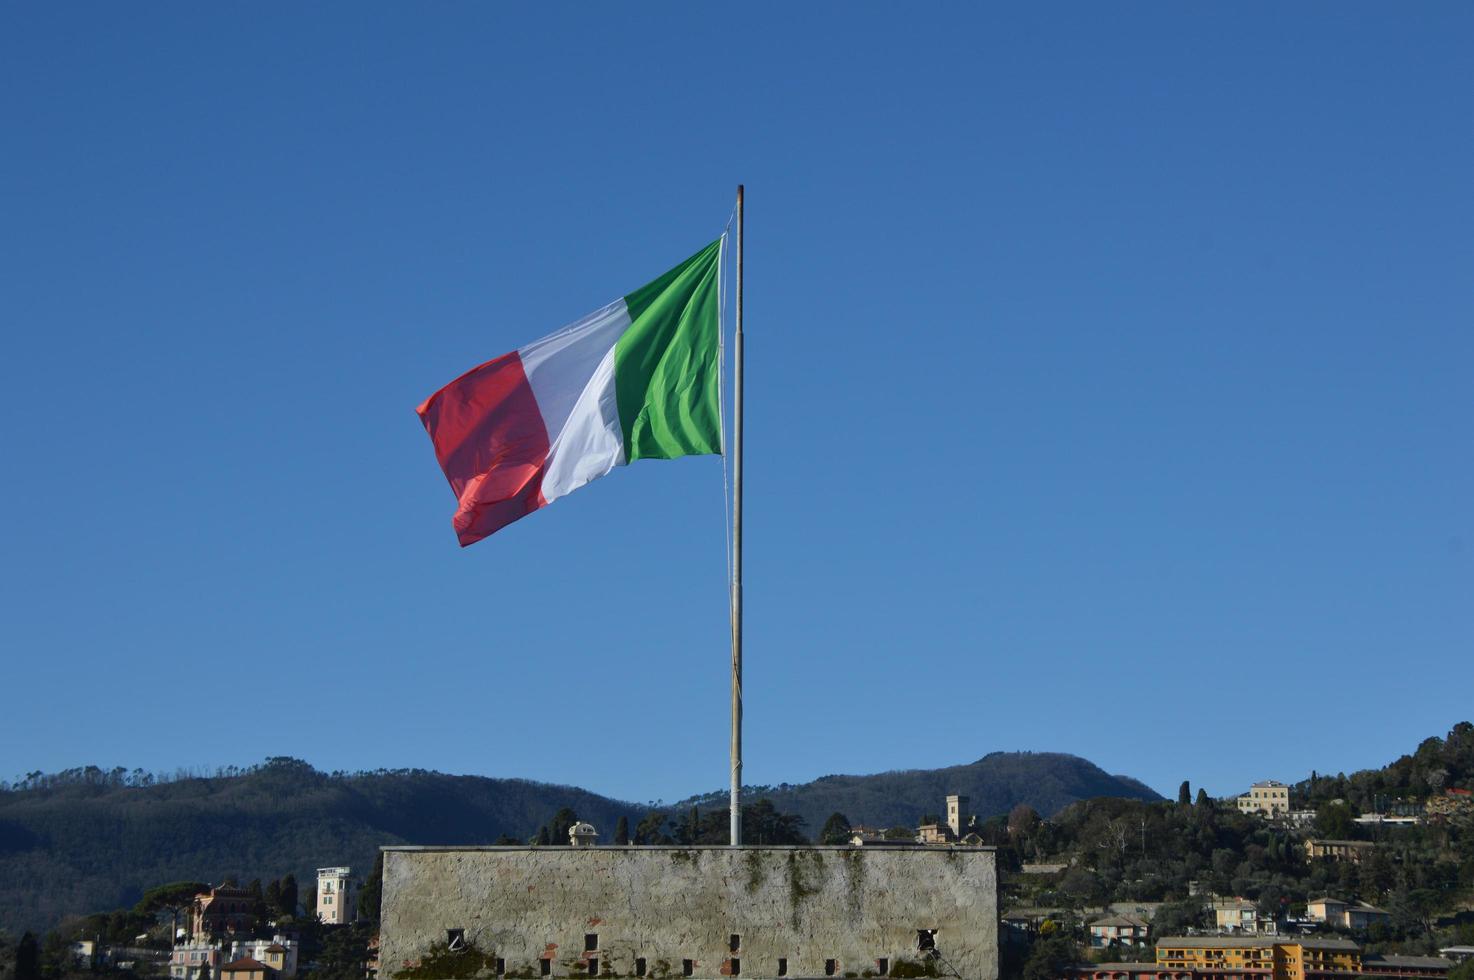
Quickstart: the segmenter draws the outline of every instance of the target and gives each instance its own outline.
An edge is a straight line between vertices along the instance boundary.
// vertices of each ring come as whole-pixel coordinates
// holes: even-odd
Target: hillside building
[[[1417,978],[1446,978],[1453,965],[1452,961],[1441,957],[1417,956],[1407,956],[1387,954],[1374,954],[1363,957],[1363,975],[1370,977],[1402,978],[1402,980],[1417,980]]]
[[[255,921],[255,898],[245,889],[221,886],[212,888],[208,894],[197,896],[190,907],[191,937],[199,938],[251,929]]]
[[[1286,817],[1290,812],[1289,786],[1273,779],[1254,783],[1249,792],[1237,797],[1236,802],[1239,811],[1247,813],[1258,813],[1272,818]]]
[[[1060,980],[1276,980],[1275,967],[1256,960],[1249,967],[1215,966],[1187,969],[1165,966],[1160,963],[1111,962],[1078,966],[1068,969]],[[1396,980],[1410,980],[1447,978],[1452,961],[1436,957],[1364,956],[1361,971],[1355,974],[1339,971],[1328,973],[1309,972],[1308,976],[1354,976],[1362,978],[1392,978]]]
[[[1278,924],[1274,917],[1260,914],[1256,904],[1244,898],[1214,898],[1209,903],[1209,907],[1213,914],[1215,926],[1218,931],[1229,934],[1275,934],[1278,930]]]
[[[963,828],[970,802],[969,797],[962,795],[948,795],[946,799],[946,819],[947,825],[954,839],[960,839],[964,834]]]
[[[1351,840],[1308,839],[1304,845],[1308,860],[1347,861],[1359,864],[1363,859],[1375,846],[1372,842]]]
[[[916,843],[931,846],[954,844],[962,844],[966,846],[980,846],[983,840],[971,829],[977,818],[967,813],[970,802],[969,797],[962,795],[950,795],[945,798],[946,808],[946,819],[942,822],[929,822],[919,825],[915,839]]]
[[[318,920],[326,924],[342,925],[352,923],[356,917],[356,884],[352,878],[351,867],[329,867],[317,869],[316,913]]]
[[[232,946],[232,959],[252,959],[268,967],[279,980],[290,980],[297,975],[298,965],[299,943],[294,939],[279,935],[269,939],[257,939],[235,942]]]
[[[1338,978],[1359,976],[1363,970],[1359,945],[1349,940],[1312,938],[1228,937],[1166,937],[1156,940],[1157,966],[1194,975],[1206,971],[1223,980],[1334,980]]]
[[[1334,927],[1351,930],[1365,930],[1377,923],[1389,921],[1391,917],[1387,911],[1362,903],[1350,903],[1327,897],[1321,897],[1307,902],[1307,917],[1314,921]]]
[[[213,943],[193,941],[185,944],[177,945],[172,949],[169,962],[169,974],[172,980],[195,980],[200,974],[201,968],[207,966],[211,977],[218,977],[218,968],[222,961],[222,952],[219,946]]]
[[[242,958],[226,964],[219,969],[219,980],[275,980],[274,972],[265,964],[250,958]]]
[[[1149,923],[1135,914],[1118,914],[1097,919],[1088,924],[1089,943],[1092,948],[1107,948],[1113,945],[1136,946],[1148,943]]]

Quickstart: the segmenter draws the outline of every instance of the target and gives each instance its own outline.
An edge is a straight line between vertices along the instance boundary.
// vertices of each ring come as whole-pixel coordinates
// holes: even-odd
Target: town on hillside
[[[272,881],[159,884],[129,908],[77,917],[46,933],[0,939],[0,980],[55,980],[106,975],[121,980],[448,980],[548,977],[653,978],[955,977],[959,980],[1474,980],[1474,725],[1463,723],[1382,769],[1286,782],[1266,778],[1234,796],[1217,800],[1183,782],[1175,799],[1086,798],[1046,816],[1021,803],[1004,814],[979,816],[965,794],[946,795],[913,826],[873,827],[833,812],[811,839],[801,818],[760,799],[742,806],[743,846],[728,846],[725,810],[655,811],[606,833],[565,805],[523,839],[504,835],[480,845],[386,845],[366,875],[347,865],[324,864],[304,889],[291,874]]]

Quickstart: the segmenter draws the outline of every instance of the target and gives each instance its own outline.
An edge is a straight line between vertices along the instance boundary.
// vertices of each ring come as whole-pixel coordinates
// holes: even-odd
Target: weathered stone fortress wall
[[[649,977],[682,977],[688,959],[692,977],[779,978],[781,958],[789,978],[840,977],[939,975],[972,980],[996,980],[998,969],[996,863],[992,848],[778,847],[628,847],[385,847],[380,980],[423,980],[503,973],[510,977],[589,977],[591,961],[599,977],[634,977],[641,959]],[[938,959],[928,959],[919,949],[918,930],[934,930]],[[465,952],[447,951],[448,930],[464,930]]]

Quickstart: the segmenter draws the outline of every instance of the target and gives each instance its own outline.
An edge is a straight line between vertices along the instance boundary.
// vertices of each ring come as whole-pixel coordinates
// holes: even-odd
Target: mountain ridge
[[[941,812],[946,796],[955,793],[969,797],[970,812],[982,819],[1007,812],[1020,802],[1048,816],[1079,800],[1108,795],[1152,801],[1164,798],[1143,782],[1128,776],[1112,775],[1080,756],[1058,752],[994,751],[973,762],[933,769],[905,769],[865,775],[827,774],[803,784],[744,787],[744,797],[750,793],[770,799],[780,811],[802,814],[809,832],[814,834],[831,812],[842,812],[852,823],[879,826],[914,826],[921,816]],[[726,803],[726,790],[692,796],[671,806],[676,809]]]
[[[290,872],[307,886],[316,866],[347,865],[368,870],[380,844],[486,844],[504,835],[526,841],[563,806],[595,824],[609,841],[620,816],[635,824],[651,807],[604,796],[576,786],[411,769],[328,774],[294,758],[274,757],[255,767],[159,778],[137,770],[81,768],[50,776],[34,773],[15,785],[0,786],[0,930],[47,929],[66,917],[130,905],[149,887],[173,880],[273,879]],[[1076,800],[1099,796],[1160,799],[1150,788],[1128,777],[1114,777],[1080,757],[1061,753],[1001,753],[963,765],[862,775],[827,775],[805,784],[749,788],[746,799],[770,798],[779,810],[804,816],[806,834],[814,836],[832,811],[845,812],[854,823],[913,824],[922,814],[939,812],[948,793],[972,796],[972,811],[982,819],[1023,802],[1049,814]],[[689,802],[660,808],[672,813]]]

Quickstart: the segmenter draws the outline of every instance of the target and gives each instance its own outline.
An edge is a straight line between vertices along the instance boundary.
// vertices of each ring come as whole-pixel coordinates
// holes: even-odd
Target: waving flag
[[[721,452],[719,286],[723,240],[719,239],[651,283],[541,339],[474,368],[434,393],[417,410],[459,504],[452,522],[461,545],[467,546],[622,465],[643,458],[663,459]]]

